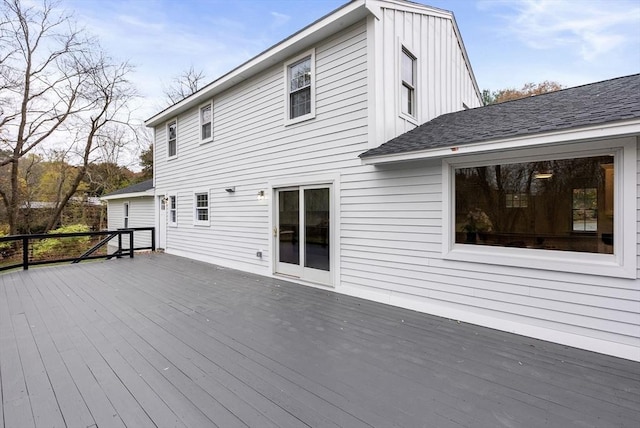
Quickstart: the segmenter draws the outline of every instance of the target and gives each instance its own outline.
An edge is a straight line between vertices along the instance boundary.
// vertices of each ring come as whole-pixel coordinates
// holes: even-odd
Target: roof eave
[[[143,197],[153,197],[155,194],[155,189],[152,188],[144,191],[125,193],[120,194],[108,195],[100,197],[100,200],[105,201],[116,199],[125,199]]]
[[[608,138],[616,138],[634,135],[640,135],[640,118],[627,121],[611,123],[537,134],[532,134],[509,138],[497,139],[468,144],[452,145],[445,147],[400,153],[374,156],[367,156],[360,158],[363,165],[379,165],[404,162],[444,158],[455,156],[510,150],[530,147],[583,141],[588,140]]]
[[[279,43],[271,47],[209,84],[199,91],[146,120],[144,124],[148,127],[154,127],[204,102],[215,95],[274,65],[285,61],[292,56],[305,49],[322,39],[365,18],[370,12],[366,5],[364,0],[354,0],[325,16]]]

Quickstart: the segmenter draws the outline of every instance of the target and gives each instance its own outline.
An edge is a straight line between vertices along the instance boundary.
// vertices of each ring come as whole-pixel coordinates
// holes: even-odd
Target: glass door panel
[[[304,189],[304,221],[305,225],[304,248],[304,267],[326,271],[330,271],[330,232],[330,215],[329,188]]]
[[[279,209],[278,216],[278,230],[279,262],[300,265],[300,237],[299,233],[300,213],[299,189],[294,190],[283,190],[278,192]]]

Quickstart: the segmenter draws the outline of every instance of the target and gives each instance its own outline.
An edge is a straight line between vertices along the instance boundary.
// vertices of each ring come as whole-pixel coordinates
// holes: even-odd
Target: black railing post
[[[118,233],[118,247],[117,256],[115,257],[119,258],[121,257],[122,249],[122,233],[120,230]]]
[[[133,258],[134,256],[134,232],[133,230],[129,230],[128,233],[129,234],[130,258]]]
[[[22,240],[23,254],[23,270],[28,270],[29,266],[29,257],[28,250],[29,238],[25,235]]]

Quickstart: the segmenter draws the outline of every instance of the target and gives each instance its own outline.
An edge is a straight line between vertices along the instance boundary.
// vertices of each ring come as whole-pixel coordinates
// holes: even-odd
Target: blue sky
[[[139,114],[143,120],[163,106],[162,87],[170,82],[171,78],[191,66],[204,71],[209,81],[214,79],[345,3],[340,0],[62,0],[59,6],[74,13],[77,21],[100,39],[103,46],[116,58],[129,60],[137,67],[133,79],[144,98]],[[573,86],[640,72],[640,0],[419,0],[423,4],[454,11],[480,89],[520,88],[524,83],[554,80],[566,86]]]

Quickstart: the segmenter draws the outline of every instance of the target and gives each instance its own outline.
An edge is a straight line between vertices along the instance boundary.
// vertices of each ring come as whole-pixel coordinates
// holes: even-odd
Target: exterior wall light
[[[260,190],[258,193],[258,200],[264,200],[265,198],[265,192],[264,190]]]
[[[235,193],[235,186],[231,186],[233,187],[226,188],[225,191],[228,193]]]

